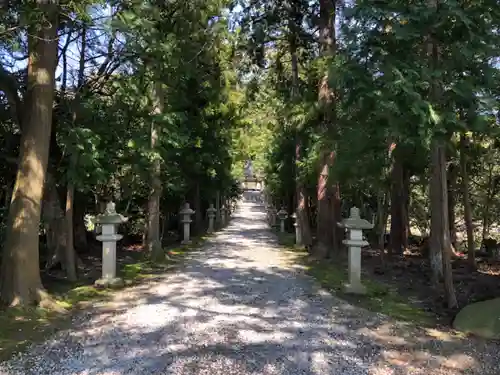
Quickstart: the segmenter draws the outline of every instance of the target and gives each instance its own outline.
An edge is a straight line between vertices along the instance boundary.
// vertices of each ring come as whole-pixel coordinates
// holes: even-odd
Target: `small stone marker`
[[[269,209],[270,226],[272,227],[276,226],[276,218],[277,212],[276,208],[273,207],[275,206],[271,206]]]
[[[183,209],[180,211],[181,219],[181,223],[183,223],[183,239],[180,244],[189,244],[191,243],[190,238],[190,227],[191,221],[192,223],[191,217],[195,212],[195,211],[191,209],[189,203],[185,202]]]
[[[288,214],[286,210],[282,207],[278,213],[277,212],[278,217],[280,220],[280,231],[281,233],[285,233],[285,221],[288,217]]]
[[[97,240],[102,242],[102,277],[95,282],[96,287],[118,287],[123,286],[123,279],[116,277],[116,242],[123,238],[123,235],[117,234],[116,230],[118,225],[126,222],[129,219],[121,215],[116,212],[115,203],[109,202],[107,205],[104,213],[96,217],[96,223],[100,224],[102,229],[101,234],[96,237]]]
[[[348,245],[349,257],[348,267],[349,281],[344,287],[345,293],[360,294],[366,294],[366,289],[361,282],[361,247],[368,245],[368,242],[363,240],[363,229],[371,229],[375,226],[366,220],[360,218],[360,213],[358,208],[352,207],[350,211],[350,217],[337,224],[339,227],[346,228],[349,233],[349,238],[343,241],[344,244]]]
[[[208,223],[208,233],[213,233],[215,229],[214,228],[214,224],[216,213],[216,209],[215,209],[213,204],[210,204],[209,208],[207,209]]]
[[[296,238],[295,239],[296,246],[300,247],[303,246],[302,239],[302,234],[300,224],[297,217],[296,213],[293,213],[292,218],[294,219],[295,235]]]

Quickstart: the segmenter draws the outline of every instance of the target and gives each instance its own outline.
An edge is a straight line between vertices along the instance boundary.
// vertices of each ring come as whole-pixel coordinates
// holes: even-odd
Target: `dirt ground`
[[[379,281],[396,288],[400,295],[407,297],[409,301],[434,315],[441,324],[450,325],[458,310],[471,303],[489,299],[500,296],[500,261],[477,258],[478,270],[471,272],[465,258],[454,259],[452,263],[454,284],[456,291],[459,309],[447,309],[443,294],[442,289],[434,287],[431,283],[430,276],[431,272],[428,260],[424,258],[417,252],[409,252],[401,256],[386,257],[385,267],[381,267],[380,255],[378,251],[363,251],[363,269],[369,278]]]

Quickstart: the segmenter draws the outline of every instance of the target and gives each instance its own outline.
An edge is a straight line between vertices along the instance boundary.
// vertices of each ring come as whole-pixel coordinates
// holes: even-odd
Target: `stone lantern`
[[[115,203],[109,202],[107,205],[104,213],[97,216],[95,222],[101,225],[101,234],[96,237],[97,240],[102,242],[102,277],[95,282],[96,287],[118,287],[123,286],[123,280],[117,277],[116,272],[116,242],[123,238],[123,235],[117,233],[117,228],[119,224],[125,223],[128,219],[116,212]]]
[[[215,229],[214,228],[214,223],[216,215],[217,210],[215,209],[213,204],[210,204],[209,208],[207,209],[208,223],[208,233],[213,233]]]
[[[285,232],[285,221],[288,217],[288,215],[287,211],[283,208],[281,208],[280,211],[278,211],[277,215],[280,220],[280,232],[283,233]]]
[[[192,223],[191,217],[195,212],[195,211],[191,209],[189,203],[186,202],[183,208],[179,213],[181,217],[180,220],[183,225],[183,239],[180,244],[189,244],[191,243],[190,238],[190,227],[191,221]]]
[[[272,205],[269,209],[268,214],[269,212],[269,222],[271,227],[277,226],[276,225],[276,219],[277,211],[275,207],[273,206]]]
[[[348,246],[349,256],[348,267],[349,281],[344,287],[346,293],[361,294],[366,294],[366,289],[361,282],[361,247],[368,245],[368,242],[363,240],[363,230],[367,229],[371,229],[375,226],[366,220],[360,218],[360,213],[358,208],[352,207],[350,211],[350,217],[337,224],[339,227],[347,229],[349,234],[348,239],[342,242]]]
[[[296,213],[293,213],[292,217],[294,220],[295,234],[296,238],[295,240],[296,246],[300,247],[303,246],[302,239],[302,234],[300,224],[298,219]]]

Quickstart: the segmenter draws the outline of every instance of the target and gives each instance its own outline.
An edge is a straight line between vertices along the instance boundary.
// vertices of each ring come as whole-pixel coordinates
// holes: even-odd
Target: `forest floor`
[[[421,256],[417,250],[402,256],[394,257],[386,263],[385,267],[381,267],[378,254],[366,252],[362,262],[367,275],[370,279],[392,285],[398,294],[433,317],[438,324],[450,326],[458,310],[472,303],[500,297],[500,262],[496,260],[477,258],[477,270],[471,271],[466,259],[458,258],[452,261],[453,273],[453,278],[459,309],[448,309],[444,300],[442,288],[435,288],[432,284],[429,276],[431,273],[428,261]]]
[[[55,269],[48,271],[42,271],[42,280],[44,286],[58,305],[62,307],[61,311],[56,311],[39,308],[21,309],[0,307],[0,362],[9,359],[14,354],[24,349],[29,345],[41,341],[60,330],[71,327],[73,318],[98,302],[110,301],[119,290],[96,288],[93,282],[101,276],[102,260],[98,254],[100,250],[100,242],[84,255],[80,255],[79,278],[77,282],[71,282],[66,279],[62,270]],[[201,244],[206,240],[206,236],[194,237],[191,246],[183,246],[171,242],[166,249],[167,258],[162,262],[153,263],[146,258],[141,245],[131,245],[119,246],[117,253],[117,273],[124,281],[126,288],[152,280],[178,267],[187,253]]]
[[[298,251],[294,247],[294,234],[290,233],[281,234],[276,232],[282,245],[296,252],[298,260],[307,267],[309,273],[313,276],[325,287],[351,302],[375,311],[387,314],[395,318],[407,321],[417,322],[421,325],[446,329],[450,326],[459,310],[469,304],[500,297],[500,261],[480,257],[476,258],[477,270],[471,270],[465,257],[452,260],[454,284],[459,307],[455,309],[447,308],[443,295],[443,287],[437,288],[431,283],[430,276],[431,272],[428,260],[422,256],[416,246],[407,250],[404,255],[387,257],[382,267],[379,250],[363,249],[362,269],[363,281],[366,285],[369,293],[365,298],[342,294],[343,284],[347,279],[347,259],[324,260],[318,261],[311,257],[305,252]]]
[[[267,229],[263,207],[250,203],[242,203],[229,226],[208,239],[198,250],[188,252],[182,265],[176,270],[114,294],[110,300],[92,304],[92,308],[73,319],[70,327],[57,333],[48,341],[30,346],[28,350],[0,366],[0,375],[42,374],[61,375],[187,374],[261,375],[307,374],[370,375],[415,375],[498,374],[498,343],[466,337],[449,330],[433,329],[399,320],[358,307],[325,291],[305,272],[313,270],[312,266],[300,261],[301,253],[280,245],[277,236]],[[402,299],[380,292],[378,283],[374,282],[368,299],[375,301],[377,296],[395,309],[417,311]],[[320,280],[333,272],[325,272],[314,275]]]

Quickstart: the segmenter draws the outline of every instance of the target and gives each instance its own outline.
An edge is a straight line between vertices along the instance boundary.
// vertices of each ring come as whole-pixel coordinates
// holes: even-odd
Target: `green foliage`
[[[245,3],[240,34],[241,44],[247,48],[241,63],[250,73],[247,96],[252,104],[245,114],[253,127],[250,133],[265,152],[265,163],[259,162],[259,168],[265,172],[269,189],[278,200],[286,200],[296,177],[305,182],[311,194],[315,195],[321,149],[336,150],[330,178],[341,183],[343,195],[348,206],[364,201],[375,201],[380,188],[389,189],[389,172],[395,155],[389,152],[390,144],[396,144],[412,176],[421,181],[427,182],[430,140],[435,136],[444,137],[451,150],[456,149],[451,135],[468,131],[478,137],[497,137],[498,127],[490,125],[495,121],[493,114],[498,106],[498,69],[496,63],[499,42],[498,25],[499,7],[494,1],[462,2],[441,2],[437,12],[429,8],[427,1],[407,2],[395,0],[381,3],[358,1],[337,10],[341,24],[335,57],[319,55],[319,39],[307,28],[302,28],[306,23],[317,24],[319,15],[317,7],[310,7],[300,1],[272,2],[266,7],[259,2]],[[325,110],[335,112],[335,120],[324,128],[317,104],[319,79],[325,70],[329,70],[329,83],[335,93],[335,100]],[[298,92],[300,104],[291,102],[292,81],[289,48],[294,37],[298,38],[299,75]],[[428,50],[430,40],[439,46],[439,58],[432,58]],[[301,159],[294,164],[295,151],[292,146],[298,142],[301,146]],[[476,181],[484,178],[484,173],[476,168],[472,178]],[[425,214],[419,213],[420,221],[427,220],[428,207],[424,207]],[[254,61],[262,69],[248,69],[253,65],[248,61]],[[261,117],[271,114],[271,119],[262,124]],[[471,160],[482,164],[483,158],[471,156]],[[484,201],[484,192],[478,192]]]

